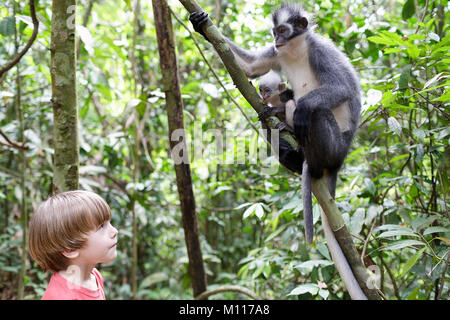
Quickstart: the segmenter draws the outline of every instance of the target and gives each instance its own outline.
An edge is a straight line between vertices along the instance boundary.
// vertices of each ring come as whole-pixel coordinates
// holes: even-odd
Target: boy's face
[[[94,265],[98,263],[111,262],[116,258],[117,254],[116,250],[118,230],[112,226],[108,220],[96,230],[91,231],[88,235],[86,243],[83,248],[79,249],[79,256],[85,263]]]

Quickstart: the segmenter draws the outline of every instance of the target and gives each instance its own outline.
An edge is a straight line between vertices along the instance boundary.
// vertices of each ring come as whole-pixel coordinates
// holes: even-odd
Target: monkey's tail
[[[312,243],[314,234],[313,225],[312,201],[311,184],[311,177],[308,165],[305,158],[303,163],[302,176],[302,197],[303,203],[304,221],[305,233],[306,241],[310,244]]]

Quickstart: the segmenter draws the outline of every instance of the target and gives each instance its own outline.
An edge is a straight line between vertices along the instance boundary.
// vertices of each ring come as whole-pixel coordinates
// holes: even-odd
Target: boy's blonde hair
[[[60,193],[53,196],[38,206],[31,219],[29,227],[29,251],[31,256],[43,269],[55,272],[67,269],[69,265],[68,260],[62,252],[82,248],[86,241],[89,232],[95,230],[102,224],[111,219],[111,212],[109,206],[99,195],[88,191],[77,190]]]

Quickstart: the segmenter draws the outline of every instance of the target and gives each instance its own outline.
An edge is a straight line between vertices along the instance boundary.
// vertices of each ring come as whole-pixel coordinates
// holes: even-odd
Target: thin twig
[[[398,300],[402,300],[400,295],[399,292],[397,284],[393,275],[391,271],[385,262],[382,256],[383,254],[383,252],[379,251],[378,255],[380,259],[380,261],[383,266],[388,274],[389,277],[392,283],[394,291],[394,295],[396,296]]]
[[[30,48],[35,40],[37,36],[39,27],[39,22],[36,16],[34,0],[30,0],[29,4],[30,6],[30,12],[33,24],[34,29],[33,30],[32,36],[30,38],[28,42],[21,52],[12,60],[8,63],[4,67],[0,69],[0,78],[2,78],[4,74],[17,64]]]
[[[199,295],[195,297],[195,300],[204,300],[208,298],[210,296],[218,293],[225,292],[236,292],[244,294],[250,297],[255,300],[261,300],[261,297],[260,297],[255,293],[248,289],[244,287],[235,285],[224,285],[215,289],[203,292]]]
[[[445,277],[449,262],[450,258],[450,254],[448,251],[447,256],[447,257],[444,269],[442,273],[442,278],[441,278],[439,291],[436,297],[436,300],[439,300],[441,296],[443,290],[445,279]]]
[[[8,142],[6,143],[0,141],[0,144],[6,146],[17,149],[22,150],[27,150],[30,148],[24,144],[26,143],[21,144],[23,145],[18,144],[20,143],[14,142],[0,129],[0,135]]]
[[[203,59],[214,76],[218,82],[230,99],[238,108],[246,119],[252,128],[259,134],[259,132],[252,122],[241,107],[237,102],[231,95],[222,82],[209,62],[204,55],[202,51],[196,38],[190,30],[177,16],[172,10],[169,6],[169,8],[172,14],[175,18],[188,32],[193,40]]]
[[[364,244],[361,255],[361,260],[364,266],[364,260],[365,254],[367,247],[367,245],[369,241],[373,231],[374,227],[376,223],[376,219],[374,219],[374,222],[372,224],[368,235],[364,242]]]

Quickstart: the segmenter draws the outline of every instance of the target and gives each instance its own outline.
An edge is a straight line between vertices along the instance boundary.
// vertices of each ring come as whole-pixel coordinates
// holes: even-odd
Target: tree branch
[[[20,143],[14,142],[0,129],[0,135],[5,139],[7,143],[1,142],[0,140],[0,145],[2,145],[20,150],[27,150],[30,148],[24,144],[26,143],[21,144],[23,145],[18,144]]]
[[[195,297],[195,300],[204,300],[208,298],[210,296],[218,293],[227,292],[236,292],[244,294],[250,297],[255,300],[262,300],[262,298],[252,291],[244,287],[235,285],[224,285],[212,290],[206,291]]]
[[[37,36],[39,27],[39,22],[36,16],[34,0],[30,0],[29,2],[30,10],[30,14],[32,19],[33,25],[33,31],[32,35],[28,41],[28,42],[21,52],[13,59],[2,68],[0,70],[0,78],[8,71],[17,64],[30,48],[35,40]]]

